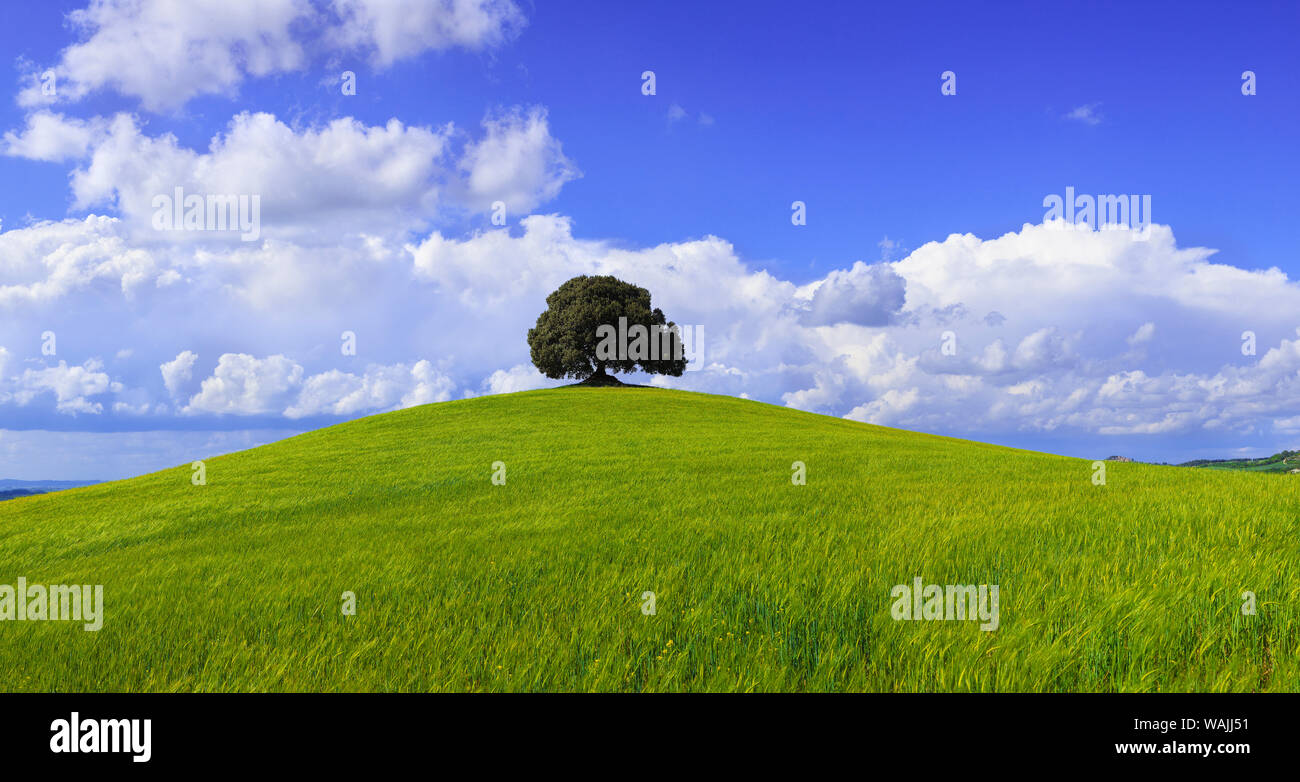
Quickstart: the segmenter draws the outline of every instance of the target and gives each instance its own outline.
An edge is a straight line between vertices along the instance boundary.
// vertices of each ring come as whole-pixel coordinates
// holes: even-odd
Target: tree
[[[550,378],[574,377],[591,384],[620,384],[606,370],[614,372],[633,372],[639,370],[647,373],[681,376],[686,366],[681,337],[676,324],[666,320],[662,310],[651,307],[650,291],[610,276],[582,276],[569,279],[547,297],[547,307],[528,334],[531,359],[540,372]]]

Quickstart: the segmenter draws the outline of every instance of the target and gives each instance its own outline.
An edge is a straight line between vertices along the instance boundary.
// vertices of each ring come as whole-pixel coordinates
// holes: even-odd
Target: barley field
[[[1105,485],[1094,485],[1093,462],[884,428],[726,397],[648,388],[564,388],[446,402],[368,417],[204,462],[206,485],[193,486],[191,464],[133,479],[0,503],[0,584],[103,584],[103,629],[89,633],[77,622],[0,621],[0,690],[26,691],[1300,691],[1300,482],[1257,474],[1108,462]],[[1000,619],[993,632],[972,621],[896,621],[890,590],[920,577],[927,584],[998,585]],[[1247,590],[1255,595],[1255,613],[1242,613]],[[345,591],[355,594],[355,613],[345,614]],[[797,486],[795,462],[803,462],[807,483]]]

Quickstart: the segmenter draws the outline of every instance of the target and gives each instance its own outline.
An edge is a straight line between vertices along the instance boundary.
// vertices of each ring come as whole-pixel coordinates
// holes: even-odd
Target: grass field
[[[9,691],[559,690],[932,691],[1300,690],[1300,482],[1255,474],[1107,462],[1106,485],[1094,486],[1092,462],[882,428],[726,397],[653,389],[568,388],[447,402],[365,418],[205,462],[207,485],[193,486],[189,464],[139,478],[0,503],[0,583],[103,584],[106,607],[102,630],[89,633],[73,622],[0,621],[0,688]],[[1000,627],[985,633],[972,621],[894,621],[890,590],[919,576],[928,584],[997,584],[1000,589]],[[807,485],[791,484],[794,461],[806,463]],[[1257,594],[1257,614],[1242,615],[1242,594]],[[355,616],[340,611],[345,590],[356,593]],[[495,461],[506,463],[506,485],[491,482]],[[655,614],[641,612],[646,591],[655,593]]]

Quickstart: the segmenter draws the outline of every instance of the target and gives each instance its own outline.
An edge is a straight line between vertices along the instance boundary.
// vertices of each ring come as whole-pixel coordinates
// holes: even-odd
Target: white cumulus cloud
[[[83,158],[90,148],[105,132],[106,122],[100,118],[85,120],[65,117],[61,114],[43,110],[30,113],[26,119],[26,127],[20,134],[11,131],[4,133],[4,155],[49,162],[59,162]]]
[[[29,108],[80,100],[103,89],[136,99],[150,112],[172,112],[201,94],[234,98],[245,80],[305,70],[317,58],[355,51],[367,52],[373,64],[383,67],[428,51],[455,48],[482,50],[510,41],[527,22],[518,6],[509,0],[331,0],[258,0],[252,3],[223,0],[93,0],[87,7],[70,12],[67,19],[78,40],[63,49],[54,64],[30,68],[18,103]],[[46,72],[54,73],[53,95],[47,89]]]
[[[343,23],[332,31],[331,38],[336,45],[346,49],[368,50],[375,65],[382,67],[429,50],[456,47],[479,49],[497,46],[513,38],[524,25],[526,20],[517,5],[509,0],[333,0],[332,5]]]

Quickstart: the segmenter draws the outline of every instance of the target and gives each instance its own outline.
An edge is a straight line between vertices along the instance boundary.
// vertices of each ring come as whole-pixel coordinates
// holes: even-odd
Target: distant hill
[[[97,484],[101,481],[70,481],[48,480],[26,481],[11,479],[0,479],[0,501],[35,495],[72,488],[77,488]]]
[[[1233,470],[1241,470],[1257,472],[1288,473],[1292,470],[1300,469],[1300,451],[1285,450],[1271,456],[1253,459],[1194,460],[1178,465],[1188,467],[1204,467],[1212,469]]]
[[[0,479],[0,491],[19,489],[30,489],[45,492],[71,488],[75,488],[92,485],[102,482],[97,480],[83,481],[51,480],[32,480]]]

